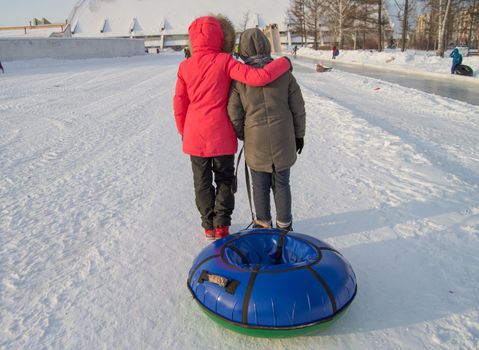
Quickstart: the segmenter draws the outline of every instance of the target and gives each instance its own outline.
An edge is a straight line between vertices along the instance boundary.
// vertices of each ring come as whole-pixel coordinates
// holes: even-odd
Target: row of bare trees
[[[470,46],[477,46],[479,21],[479,0],[425,0],[422,4],[419,12],[416,0],[394,0],[397,13],[391,14],[385,11],[384,0],[291,0],[289,15],[292,31],[301,37],[302,43],[311,42],[311,37],[315,49],[319,48],[321,42],[338,45],[341,49],[346,46],[355,49],[362,43],[362,48],[376,48],[381,52],[385,43],[400,46],[403,51],[408,48],[435,49],[439,55],[443,56],[445,48],[451,43],[458,45],[464,42]],[[396,33],[400,32],[400,39],[393,36],[392,20],[390,16],[397,16],[400,28],[396,28]]]
[[[451,45],[467,45],[473,47],[477,47],[479,34],[479,5],[477,0],[426,0],[425,12],[422,16],[424,29],[421,33],[418,33],[414,46],[419,48],[432,49],[436,50],[439,56],[443,56],[446,48]]]
[[[382,51],[385,36],[384,32],[386,28],[390,32],[390,20],[383,15],[384,4],[382,0],[291,0],[290,13],[291,24],[295,33],[301,36],[303,44],[309,37],[313,37],[313,45],[316,50],[319,46],[321,41],[325,41],[332,42],[342,48],[346,45],[356,47],[358,41],[358,37],[362,37],[363,49],[366,44],[366,37],[377,36],[375,39],[377,48]]]

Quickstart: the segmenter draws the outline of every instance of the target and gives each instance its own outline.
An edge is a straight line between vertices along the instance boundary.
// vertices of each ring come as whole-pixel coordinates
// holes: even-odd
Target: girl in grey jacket
[[[296,152],[301,153],[305,131],[305,111],[304,102],[300,88],[291,72],[287,72],[275,81],[264,87],[253,87],[237,82],[233,83],[228,105],[228,112],[238,138],[244,140],[245,158],[247,164],[251,170],[253,189],[253,196],[256,213],[255,227],[271,228],[272,222],[270,200],[270,192],[272,188],[276,209],[276,224],[278,228],[292,230],[292,224],[290,179],[290,169],[295,162],[297,157]],[[262,67],[272,61],[270,43],[261,30],[254,28],[243,32],[240,38],[239,47],[239,54],[245,63],[258,67]]]

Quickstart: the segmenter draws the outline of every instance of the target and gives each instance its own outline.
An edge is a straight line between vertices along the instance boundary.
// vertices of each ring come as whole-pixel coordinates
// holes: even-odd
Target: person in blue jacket
[[[455,74],[456,72],[457,67],[462,63],[462,56],[458,49],[459,48],[454,48],[454,49],[449,56],[453,58],[451,69],[451,74]]]

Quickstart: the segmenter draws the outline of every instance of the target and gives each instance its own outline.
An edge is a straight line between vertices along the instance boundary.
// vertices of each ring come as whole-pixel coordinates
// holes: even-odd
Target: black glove
[[[297,154],[301,154],[302,150],[304,146],[304,139],[302,138],[298,138],[294,139],[296,140],[296,151],[299,153]]]
[[[287,59],[290,65],[290,67],[289,71],[292,72],[293,70],[293,65],[289,57],[285,56],[282,56],[286,59]]]

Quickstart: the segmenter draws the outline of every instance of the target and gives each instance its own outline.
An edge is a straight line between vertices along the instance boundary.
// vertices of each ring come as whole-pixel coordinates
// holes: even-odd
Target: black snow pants
[[[234,176],[234,155],[222,156],[207,158],[191,156],[195,193],[195,201],[198,209],[201,215],[202,227],[206,229],[213,229],[219,226],[231,226],[231,218],[234,208],[234,194],[233,190]],[[213,186],[213,174],[216,187]]]

